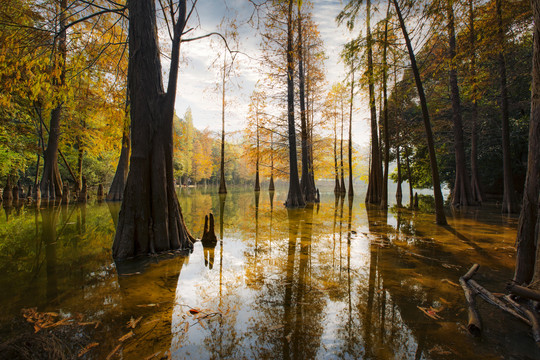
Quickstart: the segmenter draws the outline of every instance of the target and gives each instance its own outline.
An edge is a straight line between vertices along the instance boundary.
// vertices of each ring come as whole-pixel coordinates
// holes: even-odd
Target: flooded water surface
[[[14,349],[28,338],[54,340],[75,358],[98,359],[159,359],[164,357],[182,359],[540,359],[540,354],[525,325],[478,299],[484,329],[481,337],[474,338],[466,331],[467,317],[464,295],[458,280],[474,262],[481,264],[476,280],[494,293],[504,292],[505,283],[512,277],[515,253],[516,219],[500,216],[498,208],[486,206],[448,214],[449,226],[442,227],[434,225],[434,215],[393,207],[387,211],[366,207],[363,197],[336,199],[333,194],[324,194],[320,204],[297,210],[286,210],[283,205],[287,192],[256,194],[249,190],[234,190],[226,196],[218,196],[214,190],[182,189],[179,196],[187,226],[196,238],[201,238],[205,215],[211,212],[215,215],[217,244],[196,243],[192,254],[187,255],[171,254],[143,260],[113,263],[111,249],[120,204],[101,203],[63,206],[27,205],[5,209],[0,222],[0,337]]]

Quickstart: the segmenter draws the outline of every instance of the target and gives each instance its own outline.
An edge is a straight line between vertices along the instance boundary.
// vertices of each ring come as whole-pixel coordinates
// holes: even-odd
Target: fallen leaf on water
[[[443,303],[447,305],[448,305],[452,304],[447,300],[441,297],[438,299]]]
[[[428,309],[423,307],[417,306],[417,308],[421,310],[424,314],[431,318],[435,320],[438,320],[442,318],[437,314],[437,313],[432,310],[432,308]]]
[[[148,325],[159,321],[162,319],[153,319],[155,320],[151,320],[146,322],[142,324],[143,326]]]
[[[200,313],[201,312],[197,309],[193,309],[193,308],[189,310],[189,313],[193,315]]]
[[[78,357],[81,357],[93,348],[99,345],[100,344],[96,342],[88,344],[86,347],[85,347],[78,353]]]
[[[203,321],[199,320],[198,322],[204,330],[205,328],[206,330],[206,326],[205,326]]]
[[[189,324],[187,321],[186,324],[184,328],[184,331],[186,334],[189,329]]]
[[[460,266],[444,263],[443,262],[442,266],[449,269],[454,269],[459,270],[461,267]]]
[[[451,285],[456,287],[460,287],[460,285],[458,285],[458,284],[447,279],[443,279],[442,281],[441,279],[441,282],[445,282]],[[444,267],[444,264],[443,265]]]
[[[132,328],[134,329],[142,319],[142,316],[141,316],[135,320],[132,316],[131,319],[127,322],[127,326],[128,328]]]
[[[134,336],[134,335],[133,331],[130,331],[130,332],[124,335],[120,338],[119,339],[120,342],[122,342]]]
[[[121,344],[118,345],[110,352],[106,358],[106,360],[110,360],[121,347]]]

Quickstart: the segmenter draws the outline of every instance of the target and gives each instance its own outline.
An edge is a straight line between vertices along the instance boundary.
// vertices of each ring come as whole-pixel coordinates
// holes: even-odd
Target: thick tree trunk
[[[382,165],[380,153],[378,130],[376,109],[374,83],[373,59],[372,44],[372,37],[370,27],[370,18],[371,0],[367,0],[366,3],[366,28],[367,34],[366,38],[367,44],[367,67],[369,86],[369,103],[371,118],[371,164],[368,185],[368,190],[366,196],[366,203],[380,204],[381,200],[382,184]]]
[[[225,103],[226,79],[226,51],[224,57],[223,71],[222,86],[222,125],[221,148],[220,171],[220,177],[219,194],[226,194],[227,192],[225,178],[224,162],[225,152],[225,109],[226,101]],[[258,135],[258,127],[257,129],[257,137]],[[257,170],[257,176],[258,174],[258,168]],[[257,187],[258,182],[255,186]]]
[[[452,115],[454,131],[455,167],[455,181],[452,202],[453,206],[464,206],[473,205],[473,201],[471,197],[470,181],[467,173],[463,134],[460,96],[459,91],[456,66],[455,62],[456,52],[456,43],[454,21],[453,0],[447,0],[447,7],[449,46],[448,53],[450,69],[449,72],[449,83],[451,92],[452,110]]]
[[[517,284],[528,284],[534,276],[534,281],[540,281],[540,254],[535,243],[538,239],[537,226],[540,189],[540,0],[531,0],[534,19],[534,30],[531,93],[531,107],[529,131],[528,165],[523,198],[523,202],[519,219],[516,243],[517,247],[516,266],[514,280]],[[536,270],[535,267],[535,254],[536,256]]]
[[[299,70],[298,68],[299,78],[299,90],[300,106],[301,128],[301,140],[302,162],[301,186],[306,203],[315,203],[317,199],[316,189],[314,179],[310,174],[313,171],[310,168],[308,139],[307,114],[305,96],[305,85],[304,58],[302,36],[302,22],[301,7],[299,4],[298,9],[298,17],[297,21],[298,25],[298,40],[297,51]]]
[[[479,204],[483,203],[483,197],[478,170],[477,159],[478,137],[477,130],[478,112],[477,97],[478,95],[474,89],[476,88],[476,36],[474,23],[474,0],[469,0],[469,18],[470,40],[470,51],[471,55],[470,64],[470,70],[471,80],[473,84],[471,124],[471,152],[470,156],[471,166],[471,200]]]
[[[294,116],[294,71],[293,48],[293,27],[292,12],[293,0],[288,0],[287,43],[287,78],[288,128],[289,150],[289,189],[287,199],[285,205],[288,208],[296,208],[305,206],[305,202],[300,183],[298,173],[297,153],[296,144],[296,134]]]
[[[388,40],[388,23],[390,7],[390,3],[388,3],[388,8],[386,16],[383,50],[383,115],[384,141],[385,145],[384,152],[384,169],[381,200],[380,205],[380,209],[386,209],[388,206],[388,183],[389,167],[390,147],[388,117],[387,83],[387,54]]]
[[[115,175],[111,184],[109,191],[107,195],[107,201],[121,201],[123,198],[124,190],[129,168],[129,159],[131,143],[130,138],[130,129],[129,118],[126,116],[124,123],[124,127],[122,139],[122,147],[120,156]]]
[[[132,151],[129,170],[113,248],[113,258],[122,259],[176,249],[191,249],[193,238],[186,228],[174,187],[172,159],[173,152],[172,125],[177,82],[180,45],[180,37],[184,28],[186,12],[186,1],[182,0],[179,5],[179,16],[174,28],[174,33],[168,87],[168,91],[164,94],[161,73],[161,69],[154,1],[150,0],[128,1],[129,17],[129,40],[131,77],[127,80],[131,103]]]
[[[502,141],[503,163],[503,173],[504,183],[503,200],[502,213],[514,213],[518,211],[518,206],[514,188],[511,165],[510,142],[510,132],[508,106],[507,79],[506,72],[506,66],[504,53],[505,45],[505,37],[502,16],[502,0],[496,0],[496,7],[498,27],[499,43],[500,48],[498,56],[500,83],[500,97],[502,124]]]
[[[63,188],[58,165],[58,155],[60,131],[60,122],[62,110],[62,102],[59,102],[52,111],[50,120],[49,133],[47,148],[44,154],[44,166],[40,188],[42,193],[49,193],[49,198],[61,197]],[[57,51],[54,66],[58,68],[60,72],[59,78],[54,81],[55,85],[62,86],[65,84],[66,60],[67,49],[66,45],[67,41],[66,30],[66,20],[67,0],[60,0],[59,29]],[[52,188],[56,189],[54,193],[49,192]]]
[[[406,43],[417,88],[421,106],[423,117],[430,160],[434,193],[436,217],[436,223],[439,225],[443,225],[447,224],[446,217],[444,213],[444,206],[439,177],[437,161],[435,151],[434,142],[427,103],[418,67],[410,39],[408,35],[402,14],[398,4],[397,0],[393,0],[394,5],[399,19],[400,24]]]

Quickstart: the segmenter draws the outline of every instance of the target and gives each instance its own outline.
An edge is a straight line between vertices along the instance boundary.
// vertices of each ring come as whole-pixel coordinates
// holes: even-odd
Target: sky
[[[218,89],[219,80],[219,67],[213,66],[218,54],[223,51],[224,44],[217,36],[206,39],[183,43],[181,50],[182,56],[175,108],[177,114],[182,118],[188,108],[192,110],[194,125],[199,129],[207,128],[216,132],[221,131],[221,93]],[[239,26],[239,48],[249,56],[239,55],[237,76],[227,89],[226,131],[230,133],[244,129],[251,94],[258,80],[264,81],[263,76],[256,70],[259,65],[257,59],[261,59],[260,38],[257,30],[249,24]],[[319,26],[319,30],[324,43],[327,58],[326,63],[326,76],[328,91],[332,84],[345,79],[346,71],[339,57],[342,46],[353,37],[357,35],[357,30],[351,34],[344,26],[338,27],[335,18],[344,5],[338,0],[313,0],[313,12],[314,20]],[[195,13],[187,24],[195,28],[185,38],[203,35],[217,30],[224,17],[237,17],[243,24],[256,10],[248,0],[198,0]],[[353,141],[359,144],[369,143],[369,131],[366,98],[358,95],[355,99],[355,111],[353,115]]]

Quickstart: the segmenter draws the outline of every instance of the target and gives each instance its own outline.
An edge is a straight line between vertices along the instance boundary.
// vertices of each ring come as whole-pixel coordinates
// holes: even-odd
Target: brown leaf
[[[200,313],[201,312],[197,309],[191,309],[190,308],[189,313],[193,315]]]
[[[186,322],[186,324],[184,328],[184,331],[186,334],[189,329],[189,322]]]
[[[146,357],[146,358],[143,359],[145,360],[149,360],[153,358],[158,357],[161,353],[161,351],[159,351],[155,353]]]
[[[134,336],[135,334],[134,335],[133,331],[129,331],[131,332],[127,333],[120,338],[119,339],[120,342],[122,342]]]
[[[142,319],[142,316],[141,316],[135,320],[132,316],[130,320],[130,321],[127,322],[127,326],[128,328],[132,328],[134,329]]]
[[[442,318],[435,312],[431,309],[428,309],[423,307],[417,306],[417,308],[421,310],[424,314],[431,318],[435,320],[438,320]]]
[[[88,344],[86,347],[85,347],[78,353],[78,357],[81,357],[93,348],[99,345],[100,344],[96,342]]]
[[[442,281],[441,279],[441,282],[445,282],[451,285],[456,287],[460,287],[460,285],[447,279],[443,279]]]

